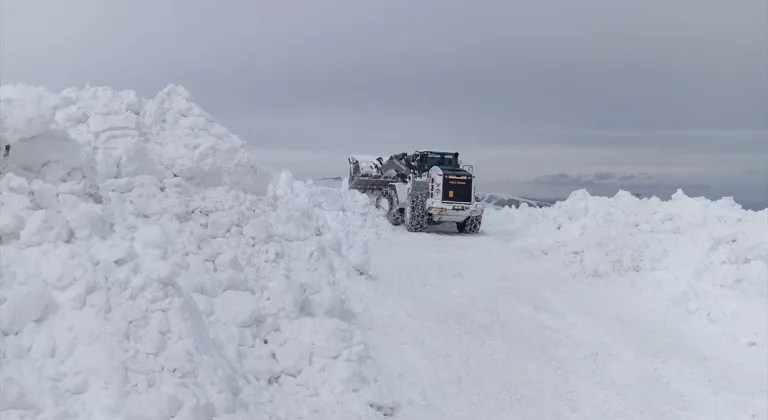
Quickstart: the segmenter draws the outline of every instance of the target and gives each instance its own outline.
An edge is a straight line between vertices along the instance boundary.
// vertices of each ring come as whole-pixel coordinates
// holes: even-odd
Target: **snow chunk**
[[[0,328],[3,334],[18,334],[30,323],[40,320],[46,313],[46,309],[55,304],[47,290],[40,285],[35,286],[27,285],[12,290],[7,294],[5,303],[0,307],[2,310],[2,316],[0,316]]]
[[[0,90],[0,138],[2,138],[2,145],[9,144],[14,144],[22,140],[31,138],[49,129],[54,122],[55,110],[58,101],[56,97],[48,93],[44,88],[21,85],[1,85]]]
[[[310,362],[310,347],[305,343],[299,340],[290,339],[277,350],[275,355],[281,369],[284,373],[295,377],[299,375],[303,370],[309,366]]]
[[[6,238],[15,236],[22,231],[32,210],[33,206],[30,200],[25,195],[3,192],[0,196],[0,237]]]
[[[160,180],[169,176],[169,173],[161,168],[152,155],[149,149],[140,139],[133,138],[125,140],[119,155],[117,155],[117,171],[120,177],[133,177],[141,175],[150,175]]]
[[[235,325],[239,327],[247,327],[257,320],[260,314],[259,303],[252,293],[244,291],[227,290],[215,299],[216,315],[224,321]]]
[[[243,268],[238,259],[236,254],[232,251],[228,251],[218,256],[214,262],[216,269],[220,271],[233,271],[242,272]]]
[[[377,160],[381,157],[370,155],[350,155],[349,157],[352,162],[356,162],[358,164],[360,171],[360,175],[367,176],[374,175],[378,173],[381,164]]]
[[[134,246],[137,253],[140,257],[163,259],[167,250],[167,243],[165,234],[160,226],[156,225],[144,225],[136,233]]]
[[[13,173],[9,173],[4,175],[0,181],[0,193],[12,193],[22,195],[26,195],[30,190],[30,186],[28,181],[24,178],[18,176]]]
[[[21,233],[21,242],[28,246],[33,246],[45,243],[66,242],[72,237],[73,232],[66,219],[60,213],[47,209],[34,211],[27,221]]]
[[[56,209],[59,207],[57,190],[55,186],[37,179],[31,183],[32,197],[32,202],[40,208],[45,209]]]
[[[86,168],[90,165],[88,155],[82,147],[65,132],[54,130],[48,130],[14,144],[7,160],[9,165],[18,167],[24,170],[32,172],[39,172],[47,165],[53,164],[62,166],[67,171]]]
[[[90,133],[98,134],[108,130],[119,129],[133,129],[137,127],[138,123],[138,115],[127,110],[125,113],[118,115],[93,115],[88,119],[89,129]]]

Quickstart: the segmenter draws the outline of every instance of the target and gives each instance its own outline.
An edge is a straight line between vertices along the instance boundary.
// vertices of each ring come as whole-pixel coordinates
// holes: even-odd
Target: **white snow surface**
[[[3,131],[13,145],[0,180],[0,233],[2,241],[0,415],[3,419],[264,419],[367,418],[372,414],[366,389],[365,349],[338,283],[368,269],[364,238],[355,233],[384,222],[365,217],[367,198],[336,189],[321,189],[293,180],[287,171],[279,175],[261,197],[245,191],[261,179],[242,150],[242,142],[211,119],[182,87],[170,86],[151,100],[139,100],[134,93],[103,88],[69,89],[57,95],[26,86],[2,86]]]
[[[364,314],[368,344],[398,409],[399,419],[717,419],[768,419],[768,304],[768,211],[746,212],[729,200],[714,202],[676,194],[671,201],[641,200],[623,193],[611,198],[592,197],[580,190],[551,208],[520,207],[486,212],[480,235],[467,237],[442,228],[420,236],[394,230],[381,246],[372,246],[371,283],[355,287],[354,309]]]
[[[69,89],[55,94],[38,87],[7,85],[0,89],[0,143],[13,145],[0,173],[0,419],[466,419],[768,419],[768,211],[744,211],[731,200],[710,201],[677,194],[668,201],[635,198],[623,192],[612,198],[592,197],[583,190],[549,208],[487,209],[480,235],[459,235],[451,225],[418,235],[387,224],[363,194],[296,181],[288,172],[256,167],[241,141],[198,106],[184,88],[170,85],[151,100],[108,88]]]

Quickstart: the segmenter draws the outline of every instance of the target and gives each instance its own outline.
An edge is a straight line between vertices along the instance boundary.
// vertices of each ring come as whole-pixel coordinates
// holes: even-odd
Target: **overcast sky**
[[[475,166],[480,189],[535,195],[563,194],[582,185],[599,194],[623,186],[664,194],[679,186],[696,193],[766,200],[768,177],[768,26],[765,0],[578,0],[391,0],[374,3],[356,0],[295,1],[109,0],[0,0],[1,83],[43,84],[53,90],[90,83],[132,89],[150,97],[169,83],[183,84],[206,109],[261,152],[264,162],[288,167],[302,177],[346,174],[346,153],[388,154],[424,148],[457,150]]]

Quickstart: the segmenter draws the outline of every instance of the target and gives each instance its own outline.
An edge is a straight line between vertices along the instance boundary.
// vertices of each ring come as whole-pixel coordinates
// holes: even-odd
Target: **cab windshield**
[[[455,159],[453,154],[449,154],[429,153],[427,156],[427,168],[430,168],[434,166],[458,168],[458,161]]]

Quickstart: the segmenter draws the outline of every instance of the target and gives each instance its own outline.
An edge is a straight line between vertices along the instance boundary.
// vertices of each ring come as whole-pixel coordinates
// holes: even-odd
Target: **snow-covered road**
[[[748,364],[762,355],[753,347],[728,343],[694,320],[683,320],[659,304],[626,289],[599,287],[572,280],[562,268],[494,236],[492,223],[480,237],[445,234],[411,234],[398,229],[370,251],[374,257],[369,281],[357,289],[371,351],[399,404],[397,419],[506,419],[510,418],[583,419],[735,419],[766,418],[765,365]]]
[[[458,235],[453,232],[413,234],[387,224],[364,195],[344,189],[320,187],[258,164],[270,156],[246,152],[244,142],[212,119],[182,86],[169,86],[150,99],[108,88],[74,88],[53,94],[42,88],[4,85],[0,91],[0,148],[13,147],[0,161],[0,413],[2,420],[137,420],[366,420],[389,414],[394,420],[599,419],[768,419],[768,211],[747,212],[729,200],[712,201],[675,194],[670,200],[638,199],[625,192],[613,197],[593,197],[581,190],[551,208],[488,208],[480,235]]]

